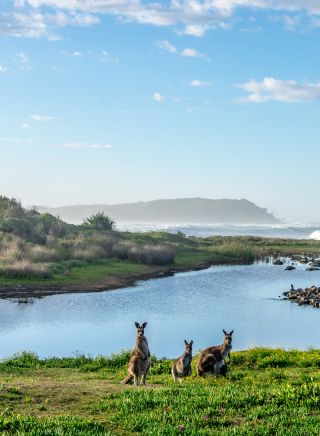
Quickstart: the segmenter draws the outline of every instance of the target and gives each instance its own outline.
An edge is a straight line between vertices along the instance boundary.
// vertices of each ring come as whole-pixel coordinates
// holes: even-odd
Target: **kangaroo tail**
[[[133,376],[129,374],[125,379],[121,381],[121,384],[128,384],[133,380]]]

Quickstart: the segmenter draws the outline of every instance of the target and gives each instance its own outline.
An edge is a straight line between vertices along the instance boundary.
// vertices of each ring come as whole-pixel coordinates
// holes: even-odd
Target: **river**
[[[0,356],[4,357],[23,350],[33,351],[42,356],[68,356],[78,352],[93,355],[109,355],[122,349],[132,348],[135,338],[134,321],[148,321],[146,332],[151,352],[159,356],[174,357],[182,352],[184,339],[194,339],[194,350],[222,342],[222,329],[234,330],[234,349],[245,349],[256,346],[263,346],[306,349],[310,347],[320,348],[320,337],[316,332],[319,324],[320,310],[310,307],[302,307],[278,297],[293,284],[296,288],[320,283],[320,271],[308,272],[302,264],[292,271],[284,271],[284,267],[261,262],[244,266],[217,266],[201,271],[182,273],[169,277],[141,282],[135,286],[119,290],[96,293],[68,294],[55,295],[22,303],[17,300],[0,300]]]

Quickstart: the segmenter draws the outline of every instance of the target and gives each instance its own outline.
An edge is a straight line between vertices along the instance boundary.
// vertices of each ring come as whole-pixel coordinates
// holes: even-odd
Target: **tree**
[[[84,219],[83,225],[86,227],[97,230],[112,231],[116,230],[115,229],[115,223],[111,218],[104,214],[104,212],[99,212],[93,215],[92,215],[85,220]]]

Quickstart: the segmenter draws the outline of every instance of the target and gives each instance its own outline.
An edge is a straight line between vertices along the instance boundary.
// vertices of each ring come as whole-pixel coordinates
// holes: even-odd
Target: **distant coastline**
[[[281,224],[282,222],[264,208],[260,207],[245,199],[238,200],[232,199],[179,198],[181,199],[168,199],[143,202],[110,205],[106,204],[78,205],[55,207],[37,206],[38,212],[47,212],[58,216],[66,222],[76,223],[80,223],[87,217],[98,212],[103,212],[109,216],[118,223],[140,223],[175,224],[179,223],[196,224],[217,224],[226,223],[238,225],[264,225]]]

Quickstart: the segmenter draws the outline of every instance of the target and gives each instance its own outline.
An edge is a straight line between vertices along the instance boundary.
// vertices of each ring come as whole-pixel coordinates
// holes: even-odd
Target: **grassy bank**
[[[202,435],[214,434],[229,435],[235,434],[278,435],[318,435],[320,420],[319,408],[320,404],[320,349],[305,352],[276,350],[258,348],[251,350],[232,353],[232,361],[227,377],[200,379],[193,375],[180,386],[174,384],[169,373],[171,361],[154,359],[148,387],[123,386],[118,383],[125,375],[129,355],[125,352],[108,358],[102,357],[92,358],[81,356],[60,359],[56,358],[41,360],[34,355],[25,353],[0,363],[0,431],[53,435],[99,434],[114,435],[148,434],[155,435],[173,435],[177,434]]]
[[[210,237],[204,238],[188,237],[181,233],[171,234],[163,232],[133,233],[115,231],[113,224],[106,228],[102,228],[101,224],[108,224],[109,218],[99,213],[82,225],[71,225],[49,214],[40,214],[36,211],[24,209],[16,200],[0,196],[0,296],[36,295],[59,292],[112,289],[131,285],[138,280],[161,276],[175,272],[201,268],[216,264],[244,264],[251,263],[257,258],[270,254],[305,254],[320,256],[320,241],[310,241],[272,239],[251,237]],[[100,226],[95,222],[100,220]]]
[[[181,234],[170,234],[161,232],[143,233],[127,233],[105,234],[98,232],[86,231],[80,235],[55,240],[51,248],[56,257],[52,260],[44,262],[45,257],[41,258],[42,251],[47,250],[47,246],[39,246],[25,242],[16,244],[18,240],[14,238],[5,245],[2,238],[2,258],[1,254],[1,234],[0,238],[0,288],[9,290],[25,286],[27,293],[29,288],[72,291],[108,289],[112,289],[133,284],[137,280],[160,276],[167,273],[205,267],[217,264],[241,264],[252,263],[257,258],[272,254],[276,255],[305,254],[320,256],[320,242],[316,241],[285,240],[250,237],[217,237],[203,238],[187,237]],[[132,257],[127,257],[119,251],[116,258],[114,254],[101,254],[101,245],[107,244],[110,239],[116,239],[115,247],[140,247],[140,255],[143,250],[148,251],[148,247],[164,247],[169,252],[174,254],[171,262],[150,262]],[[81,249],[74,259],[74,245],[78,244],[79,238],[84,252],[81,260]],[[85,260],[88,255],[88,246],[100,253],[97,257]],[[37,253],[37,258],[30,258],[30,250]],[[62,252],[59,251],[61,246],[68,246]]]
[[[62,291],[83,291],[120,288],[131,285],[138,280],[161,276],[168,273],[201,268],[216,264],[241,264],[252,263],[254,259],[269,255],[309,254],[317,257],[320,253],[320,242],[316,241],[285,240],[250,237],[213,237],[205,238],[187,237],[181,234],[170,234],[161,232],[143,233],[121,233],[105,234],[96,232],[87,231],[68,239],[60,239],[55,241],[58,247],[64,244],[70,247],[77,245],[80,239],[83,249],[83,256],[87,256],[90,247],[98,252],[98,248],[112,239],[116,240],[115,247],[123,246],[127,247],[139,247],[147,253],[149,247],[162,247],[174,255],[171,262],[151,262],[125,256],[119,251],[117,255],[105,253],[91,259],[74,259],[70,252],[58,255],[59,250],[54,261],[45,261],[41,256],[30,260],[28,248],[20,249],[18,256],[15,247],[11,248],[10,254],[15,258],[20,256],[21,260],[10,263],[8,252],[4,252],[2,259],[0,249],[0,293],[8,292],[33,293],[37,290],[57,292]],[[40,253],[47,246],[37,249],[35,245],[31,245],[34,251]]]

